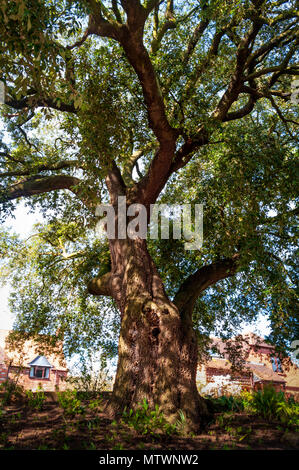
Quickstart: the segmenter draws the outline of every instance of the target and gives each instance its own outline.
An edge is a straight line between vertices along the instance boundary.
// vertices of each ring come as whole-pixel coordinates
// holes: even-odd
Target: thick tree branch
[[[175,152],[175,142],[163,145],[162,144],[155,154],[147,173],[136,185],[138,194],[138,197],[142,203],[146,206],[154,203],[167,181],[171,173],[171,168],[173,159]]]
[[[111,281],[111,274],[110,272],[105,274],[99,278],[95,278],[90,281],[88,285],[88,292],[93,295],[99,296],[100,295],[108,296],[112,296]]]
[[[114,160],[111,167],[108,171],[105,180],[106,178],[106,184],[109,192],[111,203],[112,205],[116,205],[118,200],[118,196],[122,196],[126,194],[126,186],[120,171],[118,167],[115,162]]]
[[[123,179],[126,185],[129,186],[134,182],[132,178],[132,174],[134,167],[138,165],[138,160],[147,153],[156,147],[156,143],[154,142],[150,142],[140,150],[136,150],[125,163],[123,171]]]
[[[71,160],[69,161],[61,161],[55,164],[49,165],[41,165],[33,169],[19,170],[11,171],[0,173],[0,178],[18,176],[26,176],[31,175],[34,173],[39,173],[43,171],[56,171],[62,169],[77,167],[79,169],[80,165],[78,161]]]
[[[7,96],[5,100],[5,104],[15,109],[21,110],[21,109],[37,107],[48,107],[60,111],[73,113],[75,114],[77,112],[74,104],[61,102],[60,100],[59,105],[56,100],[48,97],[42,98],[38,96],[33,92],[22,98],[18,99],[11,97]]]
[[[233,120],[240,119],[251,113],[251,112],[254,108],[256,102],[258,98],[257,95],[253,96],[254,95],[250,95],[246,104],[242,107],[236,111],[228,113],[227,114],[223,119],[223,122],[225,122]]]
[[[176,295],[173,302],[178,308],[180,312],[187,310],[191,312],[198,297],[204,290],[213,285],[220,280],[233,276],[236,272],[238,266],[239,254],[235,254],[232,258],[222,260],[203,267],[191,275],[184,281]]]
[[[287,39],[291,40],[296,36],[296,32],[292,29],[289,28],[292,27],[296,24],[294,22],[293,24],[287,27],[285,31],[284,31],[279,35],[271,39],[269,42],[265,43],[260,47],[256,50],[251,53],[248,58],[246,64],[246,68],[249,68],[252,63],[256,63],[261,57],[264,59],[266,54],[270,52],[275,48],[280,46],[281,42],[282,42]]]
[[[155,6],[155,2],[147,2],[145,9],[138,0],[122,0],[121,4],[127,16],[127,25],[122,25],[107,21],[103,16],[100,3],[94,0],[89,0],[89,4],[91,8],[92,12],[91,26],[89,28],[90,32],[102,37],[110,37],[117,40],[123,48],[126,54],[127,59],[135,71],[141,84],[148,113],[150,126],[160,143],[172,141],[177,137],[177,131],[171,127],[167,119],[162,95],[156,74],[148,53],[143,43],[143,30],[146,19],[151,10]]]
[[[184,66],[187,65],[188,62],[195,48],[207,27],[210,21],[206,19],[201,21],[200,22],[195,29],[190,39],[185,52],[184,53],[182,57],[182,61]]]
[[[103,14],[103,7],[101,3],[96,0],[88,0],[87,2],[91,10],[91,14],[89,20],[89,24],[88,28],[89,34],[95,34],[102,37],[108,37],[113,39],[117,39],[119,29],[117,21],[113,22],[106,19]]]
[[[167,174],[171,165],[175,149],[175,144],[178,133],[177,129],[172,128],[167,119],[163,98],[154,68],[147,51],[143,43],[143,28],[149,9],[156,5],[148,4],[144,9],[137,0],[128,1],[122,0],[122,6],[127,16],[127,25],[109,25],[114,28],[113,36],[121,45],[126,53],[126,57],[138,76],[141,85],[148,114],[149,124],[155,135],[160,145],[159,149],[156,153],[149,171],[149,175],[147,179],[150,183],[160,176],[161,171],[165,174]],[[98,15],[94,16],[95,20],[94,34],[101,36],[106,36],[106,31],[101,29],[104,19],[98,10]],[[109,179],[117,180],[115,172],[112,172],[108,177],[108,182],[111,188],[111,182]],[[158,194],[160,185],[158,184],[153,193]],[[91,8],[99,10],[98,3]],[[145,190],[145,185],[142,185],[142,194]],[[163,186],[166,180],[164,178]]]
[[[75,177],[67,175],[42,176],[38,175],[36,176],[16,183],[6,188],[0,188],[1,197],[0,202],[10,201],[22,197],[30,197],[38,194],[42,194],[57,190],[68,189],[78,197],[88,208],[96,208],[97,199],[96,194],[89,190],[84,190],[78,186],[83,182],[81,180]]]
[[[252,25],[251,29],[244,37],[241,41],[238,47],[236,54],[236,66],[228,87],[218,104],[214,112],[213,113],[213,117],[222,122],[225,118],[227,113],[231,106],[237,99],[241,90],[244,81],[243,76],[246,62],[250,54],[250,46],[253,42],[257,35],[263,24],[263,20],[257,19]]]

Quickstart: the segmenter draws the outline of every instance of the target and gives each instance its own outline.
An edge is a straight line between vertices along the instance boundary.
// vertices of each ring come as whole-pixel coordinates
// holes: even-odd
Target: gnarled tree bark
[[[128,240],[110,240],[112,264],[112,272],[103,276],[100,280],[95,280],[90,285],[90,292],[100,294],[110,294],[115,300],[121,312],[121,329],[119,341],[117,371],[109,411],[114,415],[123,411],[124,407],[136,408],[145,398],[151,407],[158,405],[168,421],[173,422],[179,417],[178,411],[182,410],[185,416],[188,430],[196,432],[206,421],[208,414],[204,399],[199,396],[196,385],[197,358],[198,354],[197,340],[190,315],[184,315],[168,297],[155,265],[148,252],[145,239]]]

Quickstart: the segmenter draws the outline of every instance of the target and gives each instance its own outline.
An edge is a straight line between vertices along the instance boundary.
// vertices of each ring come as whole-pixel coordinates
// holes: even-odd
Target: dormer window
[[[35,379],[33,378],[42,379],[49,379],[50,369],[52,366],[44,356],[38,356],[29,364],[30,366],[30,370],[29,377]]]

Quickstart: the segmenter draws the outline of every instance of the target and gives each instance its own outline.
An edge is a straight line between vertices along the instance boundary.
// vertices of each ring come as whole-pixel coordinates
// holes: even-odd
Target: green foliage
[[[209,144],[196,149],[188,165],[170,176],[158,202],[204,204],[204,243],[200,252],[185,252],[182,240],[149,240],[149,247],[170,297],[174,296],[183,281],[200,267],[240,252],[240,264],[237,274],[204,291],[194,307],[193,321],[203,346],[209,333],[233,335],[242,321],[254,322],[260,312],[269,318],[272,330],[271,339],[283,349],[289,348],[290,339],[298,339],[296,272],[296,204],[298,193],[295,175],[298,157],[295,138],[298,109],[289,99],[295,64],[296,2],[252,2],[247,0],[190,2],[161,2],[151,12],[145,24],[143,42],[151,60],[162,98],[168,120],[178,133],[177,151],[204,125],[210,139]],[[84,36],[89,19],[90,5],[98,2],[70,1],[0,0],[0,80],[5,82],[6,94],[18,106],[1,105],[0,152],[0,181],[1,221],[12,212],[20,198],[9,200],[10,189],[51,177],[79,177],[72,191],[60,190],[34,191],[26,200],[27,207],[41,212],[46,220],[35,228],[34,236],[25,241],[0,231],[0,276],[12,285],[10,308],[16,316],[16,329],[38,336],[60,332],[57,340],[63,339],[67,356],[89,349],[105,349],[110,356],[116,355],[120,319],[113,300],[89,297],[86,286],[91,278],[109,271],[110,261],[108,244],[94,238],[95,204],[109,199],[105,178],[114,160],[123,174],[127,174],[135,150],[142,151],[138,166],[144,176],[159,146],[152,131],[142,82],[132,66],[132,59],[118,42],[110,37]],[[252,57],[231,107],[230,112],[240,111],[266,90],[272,75],[274,82],[272,90],[256,102],[252,113],[241,118],[217,123],[212,114],[233,77],[241,39],[254,36],[252,28],[259,15],[262,26],[249,48]],[[127,22],[121,2],[101,1],[103,23]],[[168,29],[166,7],[173,3],[175,20]],[[199,25],[206,25],[196,43],[189,42]],[[245,74],[254,74],[256,69],[271,71],[250,80]],[[284,74],[277,70],[288,59],[289,72]],[[260,48],[272,43],[274,47],[259,55]],[[160,38],[156,30],[157,23],[165,32]],[[243,93],[252,86],[257,88],[252,95]],[[140,178],[134,175],[128,186]]]
[[[236,397],[231,395],[229,396],[224,395],[217,398],[211,399],[215,408],[220,411],[225,411],[223,412],[232,411],[242,411],[244,408],[243,401],[240,397]]]
[[[299,403],[292,398],[286,399],[284,392],[280,391],[277,392],[273,386],[269,385],[260,390],[252,391],[243,390],[239,396],[223,396],[216,398],[208,397],[207,404],[210,410],[214,413],[221,413],[217,418],[218,424],[226,429],[231,429],[230,425],[234,412],[244,412],[258,415],[269,421],[280,421],[284,426],[288,426],[298,428],[299,424]],[[243,435],[247,436],[248,432]]]
[[[244,411],[252,411],[253,393],[249,391],[245,390],[243,390],[240,394],[240,398],[242,402],[242,404]]]
[[[140,403],[135,411],[124,409],[121,422],[126,425],[133,428],[137,433],[155,438],[159,438],[163,434],[170,435],[176,433],[182,432],[184,427],[185,417],[181,411],[180,416],[175,424],[170,424],[165,418],[163,414],[159,409],[157,404],[154,409],[150,409],[148,402],[144,399],[142,403]]]
[[[298,431],[299,429],[299,404],[298,402],[290,401],[285,401],[283,400],[278,403],[276,411],[279,418],[282,423],[288,427],[293,427],[297,428]]]
[[[252,406],[255,412],[260,415],[264,418],[270,420],[276,417],[277,412],[277,408],[280,403],[284,400],[284,396],[283,392],[277,392],[272,386],[268,386],[260,390],[255,391],[253,394]]]
[[[19,385],[14,381],[9,379],[0,384],[0,390],[2,396],[1,400],[3,405],[8,405],[12,403],[14,401],[22,401],[24,397],[25,393],[24,392],[24,388],[20,385]]]
[[[286,399],[285,394],[281,391],[277,392],[272,386],[262,388],[264,390],[259,390],[252,393],[252,398],[250,401],[250,405],[253,411],[268,420],[277,420],[287,426],[293,426],[298,428],[299,424],[299,403],[292,398]]]
[[[62,391],[57,393],[58,401],[59,405],[63,408],[65,415],[69,417],[74,417],[77,415],[81,415],[85,413],[85,408],[82,403],[82,402],[78,397],[78,392],[75,390],[65,390],[67,391]]]
[[[35,392],[31,390],[26,390],[26,395],[28,402],[28,406],[31,408],[39,411],[43,409],[46,398],[43,388],[40,384]]]
[[[14,254],[7,264],[7,259],[3,259],[3,269],[0,257],[0,273],[5,280],[14,283],[22,283],[22,289],[16,290],[10,300],[11,309],[16,312],[22,311],[19,318],[17,329],[21,336],[28,335],[34,336],[37,342],[49,341],[47,346],[55,347],[55,342],[64,341],[64,355],[69,356],[75,353],[83,355],[89,350],[91,354],[100,350],[104,350],[107,358],[116,354],[119,319],[115,314],[117,310],[110,300],[93,298],[89,296],[86,287],[91,275],[99,265],[98,259],[102,259],[101,266],[107,263],[107,243],[101,243],[94,238],[89,240],[83,229],[72,223],[52,223],[45,226],[38,225],[36,229],[42,232],[26,242],[3,232],[2,244],[3,252]],[[100,308],[102,315],[97,315]]]
[[[96,398],[91,400],[90,400],[88,404],[88,408],[91,410],[96,411],[100,410],[100,409],[102,405],[102,399],[100,398]]]

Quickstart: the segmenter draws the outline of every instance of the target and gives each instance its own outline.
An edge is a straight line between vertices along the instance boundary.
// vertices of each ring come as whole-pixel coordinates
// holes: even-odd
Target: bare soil
[[[114,450],[118,449],[131,450],[210,450],[214,449],[223,450],[287,450],[299,448],[299,434],[293,430],[284,428],[277,423],[269,423],[262,419],[244,412],[238,413],[216,413],[210,423],[200,435],[184,437],[176,435],[142,435],[137,433],[135,429],[124,424],[118,424],[109,419],[104,410],[103,403],[99,409],[88,409],[88,402],[84,403],[86,407],[86,413],[72,417],[67,417],[57,402],[46,402],[42,410],[30,409],[28,405],[15,403],[5,407],[0,420],[0,450],[8,449],[21,450]]]

